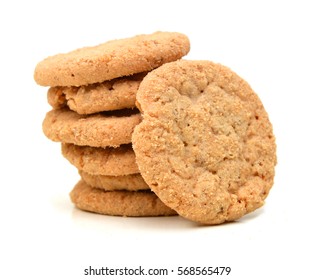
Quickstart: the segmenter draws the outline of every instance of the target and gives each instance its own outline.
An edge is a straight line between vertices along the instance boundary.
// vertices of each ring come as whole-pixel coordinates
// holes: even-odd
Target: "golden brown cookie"
[[[107,215],[122,216],[132,216],[136,217],[155,216],[166,216],[177,215],[177,213],[162,203],[158,197],[152,191],[139,191],[135,192],[131,191],[106,191],[89,186],[88,184],[81,180],[76,185],[70,194],[71,200],[76,206],[82,210],[103,214]]]
[[[135,126],[141,121],[141,117],[139,113],[134,114],[132,110],[124,110],[88,115],[80,115],[66,108],[62,109],[54,109],[47,113],[43,123],[43,132],[48,138],[54,141],[68,143],[72,143],[78,145],[86,145],[94,147],[104,147],[109,146],[116,147],[122,144],[126,144],[131,142],[131,136]]]
[[[149,71],[167,62],[174,61],[181,58],[189,52],[190,46],[189,39],[183,34],[172,32],[157,32],[149,35],[140,35],[125,39],[113,40],[97,46],[81,48],[68,53],[64,53],[49,57],[37,64],[34,74],[34,78],[37,83],[43,86],[77,86],[97,83],[112,79],[137,73]]]
[[[145,182],[140,174],[133,174],[121,176],[113,176],[97,175],[93,175],[81,170],[80,169],[79,173],[81,177],[86,183],[92,187],[103,189],[107,191],[120,190],[136,191],[141,190],[150,190],[149,186]]]
[[[71,110],[75,111],[79,114],[90,114],[105,111],[117,110],[127,108],[135,108],[136,93],[141,81],[146,73],[144,74],[137,74],[129,77],[119,78],[101,83],[78,87],[51,87],[48,91],[47,98],[48,96],[48,102],[53,108],[57,109],[65,107],[67,105]]]
[[[217,224],[238,219],[242,216],[262,206],[273,184],[276,155],[275,139],[268,116],[259,98],[245,81],[227,67],[207,61],[179,61],[166,64],[148,74],[142,82],[137,94],[137,100],[143,113],[143,120],[135,129],[132,140],[138,166],[144,179],[150,187],[165,204],[186,218],[206,224]]]
[[[123,145],[117,148],[108,147],[106,148],[98,148],[86,146],[80,146],[69,144],[62,143],[62,153],[65,158],[79,170],[82,170],[90,174],[95,175],[120,176],[132,174],[139,173],[138,167],[135,160],[135,155],[130,144],[128,145]]]

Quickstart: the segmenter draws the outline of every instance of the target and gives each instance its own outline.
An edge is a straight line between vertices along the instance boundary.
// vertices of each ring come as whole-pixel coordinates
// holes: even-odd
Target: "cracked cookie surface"
[[[183,217],[206,224],[217,224],[238,219],[244,215],[262,206],[273,184],[276,161],[276,146],[271,124],[267,114],[259,98],[247,83],[227,67],[207,61],[182,61],[164,65],[148,74],[141,84],[137,94],[138,106],[143,114],[143,121],[136,127],[132,137],[133,147],[141,174],[150,187],[166,205],[175,210]]]

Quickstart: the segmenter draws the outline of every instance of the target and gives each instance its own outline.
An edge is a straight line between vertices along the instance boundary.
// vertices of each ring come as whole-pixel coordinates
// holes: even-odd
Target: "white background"
[[[134,268],[140,265],[146,268],[169,268],[175,271],[180,266],[231,266],[233,272],[228,276],[198,276],[194,279],[313,279],[313,172],[313,141],[314,51],[313,36],[314,18],[312,1],[169,1],[66,1],[1,1],[0,8],[1,49],[0,54],[1,87],[0,100],[1,141],[0,264],[0,279],[106,279],[102,277],[83,276],[84,269],[89,267]],[[132,218],[110,217],[81,212],[72,206],[68,194],[79,178],[75,168],[62,157],[59,143],[54,143],[45,138],[41,130],[41,124],[46,112],[50,109],[46,100],[46,89],[35,84],[33,74],[36,64],[47,56],[85,46],[98,44],[108,40],[127,37],[143,33],[151,33],[158,30],[182,32],[189,36],[191,43],[190,59],[205,59],[222,63],[231,68],[248,81],[261,98],[273,124],[277,139],[278,155],[275,183],[264,207],[236,222],[218,226],[201,226],[178,217],[158,218]],[[178,277],[174,273],[162,279],[190,279],[191,277]],[[106,277],[110,279],[129,279],[126,277]],[[140,279],[158,279],[151,276]]]

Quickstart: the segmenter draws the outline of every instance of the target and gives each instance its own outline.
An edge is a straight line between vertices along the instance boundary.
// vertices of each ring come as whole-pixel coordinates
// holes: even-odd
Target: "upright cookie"
[[[47,98],[48,96],[48,102],[53,108],[58,109],[67,106],[72,110],[80,114],[90,114],[105,111],[117,110],[127,108],[135,108],[136,93],[141,82],[145,74],[142,73],[128,77],[119,78],[101,83],[78,87],[51,87],[48,91]]]
[[[135,155],[130,144],[121,146],[116,148],[109,147],[105,148],[98,148],[86,146],[80,146],[69,144],[62,143],[62,153],[65,158],[79,170],[81,170],[93,175],[120,176],[139,173],[138,167],[135,160]]]
[[[81,48],[74,51],[49,57],[37,64],[34,75],[34,79],[39,85],[46,86],[77,86],[97,83],[112,79],[137,73],[149,71],[167,62],[174,61],[181,58],[189,52],[190,46],[189,39],[183,34],[172,32],[158,32],[148,35],[139,35],[131,38],[109,41],[98,46]]]
[[[139,113],[134,113],[127,110],[116,111],[108,113],[102,113],[91,115],[80,115],[66,108],[62,109],[54,109],[47,113],[43,123],[43,132],[51,140],[58,142],[70,143],[83,146],[86,145],[94,147],[104,147],[109,146],[116,147],[122,144],[126,144],[131,142],[131,136],[136,125],[141,121],[141,117]]]
[[[135,192],[129,191],[106,191],[91,187],[83,181],[81,179],[70,193],[71,201],[79,208],[83,210],[107,215],[122,216],[132,216],[136,217],[155,216],[165,216],[178,215],[175,211],[164,205],[154,193],[150,191],[139,191]]]
[[[103,189],[107,191],[120,190],[136,191],[141,190],[150,190],[149,186],[145,182],[140,174],[133,174],[121,176],[92,175],[84,171],[80,170],[79,173],[81,177],[86,183],[92,187]]]
[[[226,67],[206,61],[180,61],[166,64],[148,74],[141,84],[137,94],[137,100],[143,114],[143,120],[135,129],[132,140],[138,166],[145,181],[164,203],[186,218],[206,224],[217,224],[237,219],[263,205],[273,183],[276,160],[276,146],[271,124],[260,100],[248,84],[236,74]]]

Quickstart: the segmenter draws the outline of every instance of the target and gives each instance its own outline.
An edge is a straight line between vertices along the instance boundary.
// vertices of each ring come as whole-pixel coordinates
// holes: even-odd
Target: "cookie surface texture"
[[[262,206],[273,184],[276,161],[276,146],[271,124],[267,114],[259,98],[245,81],[227,67],[207,61],[180,61],[166,64],[148,74],[141,83],[137,96],[140,109],[143,113],[143,120],[135,129],[132,140],[138,166],[143,177],[150,187],[164,203],[184,217],[205,224],[217,224],[238,219],[244,215]]]
[[[72,144],[61,143],[61,147],[63,156],[73,165],[79,170],[81,170],[93,175],[120,176],[139,173],[139,170],[135,160],[135,155],[131,145],[123,145],[119,147],[115,148],[110,147],[104,148],[98,148],[86,146],[79,146]]]
[[[64,53],[49,57],[38,63],[35,69],[34,76],[35,81],[40,85],[45,86],[77,86],[97,83],[116,78],[142,72],[149,71],[167,62],[174,61],[181,58],[189,52],[190,46],[189,39],[184,34],[173,32],[156,32],[152,34],[140,35],[129,38],[109,41],[98,46],[81,48],[68,53]]]
[[[139,190],[150,190],[149,186],[145,182],[140,174],[133,174],[121,176],[113,176],[97,175],[93,175],[83,171],[79,171],[81,178],[89,185],[93,187],[103,189],[107,191],[118,190],[138,191]]]
[[[151,191],[139,191],[135,192],[129,191],[105,191],[91,187],[82,180],[76,184],[70,195],[72,202],[79,208],[83,210],[107,215],[122,216],[144,217],[147,216],[165,216],[178,215],[175,211],[171,209],[161,202],[159,198]]]
[[[80,115],[66,108],[62,109],[54,109],[47,113],[43,123],[43,131],[46,136],[53,141],[59,142],[70,143],[83,146],[86,145],[94,147],[118,146],[122,144],[127,144],[131,142],[131,136],[136,125],[141,121],[141,117],[139,113],[132,114],[127,110],[115,111],[111,113],[102,113],[90,115]]]
[[[137,74],[139,75],[134,75],[127,78],[119,78],[101,83],[78,87],[51,87],[48,91],[47,96],[48,102],[53,108],[58,109],[67,106],[73,111],[77,112],[79,114],[91,114],[105,111],[118,110],[126,108],[135,108],[136,93],[144,74]]]

